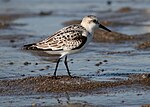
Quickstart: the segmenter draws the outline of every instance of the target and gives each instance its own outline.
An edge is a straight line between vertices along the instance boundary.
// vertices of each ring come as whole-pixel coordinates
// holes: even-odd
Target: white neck
[[[81,26],[83,26],[89,33],[93,34],[94,28],[91,24],[91,26],[88,24],[84,22],[81,22]]]

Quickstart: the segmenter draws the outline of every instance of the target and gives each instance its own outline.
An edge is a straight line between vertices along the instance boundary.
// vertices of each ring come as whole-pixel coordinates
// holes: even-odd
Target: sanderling
[[[25,45],[25,49],[37,50],[41,50],[49,54],[59,54],[60,56],[57,61],[55,69],[53,76],[56,77],[56,74],[59,63],[61,58],[65,57],[64,63],[65,65],[69,76],[71,76],[68,66],[67,61],[67,55],[72,54],[79,52],[85,48],[92,39],[93,35],[94,29],[98,28],[102,28],[107,31],[111,32],[111,30],[110,30],[98,22],[98,18],[97,17],[92,15],[88,15],[83,18],[81,24],[77,24],[68,26],[63,28],[55,33],[49,37],[48,38],[36,43]]]

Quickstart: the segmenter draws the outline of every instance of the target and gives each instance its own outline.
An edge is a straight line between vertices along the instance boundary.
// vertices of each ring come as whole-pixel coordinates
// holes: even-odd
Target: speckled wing
[[[32,47],[37,48],[35,49],[40,49],[46,51],[50,50],[53,51],[69,50],[79,49],[80,48],[86,43],[87,39],[88,38],[84,35],[87,33],[85,29],[82,26],[78,25],[73,25],[66,27],[60,30],[53,35],[46,39],[31,46]]]

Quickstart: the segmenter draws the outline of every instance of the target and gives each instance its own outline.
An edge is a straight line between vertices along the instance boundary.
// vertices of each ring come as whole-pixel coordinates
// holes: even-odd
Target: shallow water
[[[2,105],[0,106],[7,107],[11,105],[11,107],[19,106],[30,107],[31,105],[34,106],[41,106],[39,107],[47,106],[49,107],[58,105],[61,107],[61,106],[72,107],[78,107],[82,106],[87,105],[87,107],[91,107],[94,105],[100,107],[117,107],[115,106],[124,107],[140,107],[143,103],[147,104],[150,100],[146,97],[149,96],[149,91],[146,92],[141,92],[135,93],[131,92],[127,92],[115,94],[108,94],[96,95],[98,94],[93,95],[89,95],[79,94],[79,96],[73,96],[69,94],[65,94],[61,96],[62,95],[48,95],[44,94],[40,95],[33,95],[15,96],[11,96],[13,97],[7,96],[2,96],[0,102]],[[69,100],[68,98],[69,95]],[[136,101],[136,105],[135,103]]]
[[[111,5],[107,5],[107,0],[68,0],[58,1],[60,0],[34,0],[30,1],[22,0],[11,0],[7,2],[0,1],[0,14],[27,13],[38,13],[42,11],[52,11],[52,14],[47,16],[41,16],[21,18],[14,21],[11,23],[20,24],[26,24],[23,26],[14,26],[10,28],[6,29],[0,29],[1,36],[12,35],[17,35],[25,39],[17,39],[15,43],[10,43],[10,39],[1,40],[0,47],[0,79],[12,79],[26,77],[30,76],[47,75],[49,74],[52,75],[55,67],[55,61],[56,57],[51,56],[51,57],[35,55],[34,53],[22,50],[21,47],[26,44],[41,40],[41,38],[45,38],[49,35],[53,33],[63,27],[62,23],[66,21],[76,19],[80,19],[84,16],[88,14],[94,14],[98,16],[103,19],[122,21],[120,22],[134,22],[134,18],[136,17],[136,24],[145,24],[149,25],[149,15],[150,6],[149,8],[150,0],[141,0],[143,1],[136,0],[132,1],[128,0],[114,0]],[[146,51],[138,50],[134,48],[136,44],[127,42],[128,43],[98,43],[92,42],[84,51],[79,54],[69,56],[69,65],[72,75],[76,76],[80,76],[88,78],[92,80],[101,81],[116,81],[112,78],[123,79],[127,79],[129,74],[140,73],[149,73],[150,67],[149,68],[150,60],[150,53],[147,49]],[[81,102],[81,104],[87,103],[92,105],[111,106],[138,106],[150,103],[149,96],[149,91],[143,91],[141,88],[140,91],[134,91],[118,93],[113,92],[109,94],[105,95],[97,94],[88,95],[84,95],[80,97],[80,95],[74,96],[70,98],[72,102]],[[35,103],[41,106],[54,105],[58,104],[56,97],[60,97],[61,101],[66,104],[66,97],[62,97],[58,94],[54,95],[50,94],[46,95],[9,96],[0,96],[0,103],[3,107],[12,106],[30,106]],[[112,27],[110,26],[108,27],[114,31],[126,34],[140,34],[149,32],[150,26],[138,26],[133,24],[132,26],[121,26]],[[141,14],[146,16],[146,18],[141,18],[138,11],[136,15],[123,15],[121,16],[117,15],[113,17],[109,16],[110,14],[114,14],[115,11],[123,7],[128,7],[140,9],[144,9],[146,12]],[[67,74],[64,66],[61,62],[58,71],[58,75],[65,75]],[[99,66],[95,65],[100,62],[103,63]],[[25,61],[32,64],[25,65]],[[142,93],[143,95],[137,96],[138,93]],[[39,98],[40,96],[44,96],[44,98]],[[119,54],[112,52],[120,52]]]

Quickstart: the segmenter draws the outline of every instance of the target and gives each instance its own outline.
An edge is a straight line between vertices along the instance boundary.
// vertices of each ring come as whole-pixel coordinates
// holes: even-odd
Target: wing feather
[[[55,33],[55,34],[48,38],[38,43],[36,43],[36,47],[40,49],[49,50],[49,49],[57,51],[58,50],[71,50],[79,48],[84,45],[87,39],[88,38],[84,36],[85,31],[86,31],[83,27],[78,25],[78,26],[73,25],[71,26],[66,27]],[[83,28],[80,28],[81,27]]]
[[[72,50],[81,48],[86,42],[87,38],[88,37],[84,36],[87,32],[84,27],[83,27],[79,25],[71,25],[69,26],[64,28],[60,30],[51,36],[46,39],[43,40],[39,42],[34,44],[34,47],[37,49],[46,50],[44,51],[49,50],[57,51],[60,50]],[[32,48],[33,50],[33,45]]]

